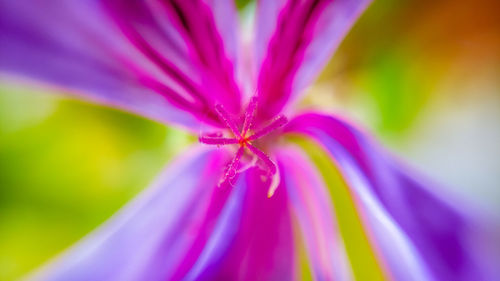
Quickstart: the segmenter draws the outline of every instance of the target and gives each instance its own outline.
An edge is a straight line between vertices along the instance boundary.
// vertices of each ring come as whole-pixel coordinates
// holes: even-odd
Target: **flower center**
[[[279,115],[275,118],[266,126],[253,132],[255,112],[257,107],[257,97],[253,97],[250,101],[244,115],[243,125],[238,126],[237,123],[224,108],[220,103],[214,107],[219,117],[231,132],[233,136],[225,137],[221,131],[210,135],[206,134],[199,137],[199,141],[205,144],[221,146],[222,145],[237,145],[238,148],[232,161],[228,164],[218,186],[232,185],[238,174],[247,169],[254,166],[260,162],[264,172],[264,180],[270,179],[270,184],[268,194],[268,198],[273,195],[279,183],[279,172],[276,165],[265,152],[255,146],[254,142],[280,128],[288,122],[285,116]],[[250,159],[246,165],[241,165],[243,156]]]

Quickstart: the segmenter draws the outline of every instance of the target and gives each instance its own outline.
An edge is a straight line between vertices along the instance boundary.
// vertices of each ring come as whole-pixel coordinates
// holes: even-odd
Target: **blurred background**
[[[350,33],[316,84],[309,89],[310,94],[301,102],[301,107],[319,107],[350,119],[374,135],[395,154],[457,194],[493,214],[500,214],[500,1],[433,0],[375,0]],[[11,280],[20,277],[59,253],[104,221],[149,183],[171,158],[197,139],[178,130],[116,110],[87,103],[20,85],[3,78],[0,86],[0,280]],[[244,14],[254,6],[248,1],[237,1],[238,6]]]

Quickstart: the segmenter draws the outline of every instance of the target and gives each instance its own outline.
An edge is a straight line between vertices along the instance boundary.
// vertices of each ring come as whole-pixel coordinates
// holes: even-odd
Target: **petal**
[[[287,128],[288,132],[304,134],[312,138],[322,146],[333,158],[359,202],[364,221],[396,280],[489,280],[496,269],[489,268],[486,262],[492,256],[483,250],[484,257],[477,255],[477,248],[483,244],[480,240],[485,235],[479,231],[485,229],[479,224],[481,220],[473,214],[474,209],[469,208],[464,204],[459,206],[436,185],[416,177],[400,165],[372,140],[353,127],[335,117],[311,113],[302,115],[291,121]],[[498,247],[497,243],[491,246]]]
[[[217,119],[211,109],[212,102],[219,102],[236,111],[239,107],[239,91],[234,81],[232,58],[236,59],[236,34],[229,26],[218,32],[217,27],[225,26],[222,20],[215,21],[215,17],[223,12],[230,13],[232,5],[221,10],[222,0],[191,3],[189,9],[184,7],[174,11],[172,7],[177,1],[127,1],[126,6],[120,1],[88,1],[69,3],[60,0],[28,1],[12,1],[0,0],[0,72],[33,79],[59,87],[85,99],[117,107],[161,121],[180,124],[195,130],[199,129],[198,119],[217,124]],[[201,39],[197,36],[201,23],[205,29],[206,36]],[[177,23],[180,18],[187,20],[186,26],[180,27]],[[192,32],[186,37],[187,28]]]
[[[212,233],[202,250],[197,253],[193,252],[188,253],[183,263],[184,268],[182,271],[184,280],[208,280],[213,279],[214,274],[220,270],[221,266],[233,244],[235,237],[238,232],[242,217],[244,197],[246,194],[247,187],[244,180],[239,179],[233,188],[234,192],[228,200]],[[194,254],[195,259],[189,256]]]
[[[343,242],[335,222],[334,211],[326,186],[313,163],[298,149],[294,147],[280,148],[276,153],[279,165],[282,170],[282,181],[287,190],[292,210],[299,223],[300,229],[303,234],[313,274],[315,280],[353,280],[350,264],[345,251]]]
[[[295,259],[291,224],[286,189],[280,186],[271,198],[267,197],[269,182],[262,182],[262,172],[256,168],[250,168],[241,179],[246,185],[242,211],[242,218],[237,226],[239,230],[235,234],[231,244],[217,268],[213,268],[201,280],[294,280],[295,269],[294,265]]]
[[[333,53],[353,24],[371,1],[367,0],[335,0],[323,1],[319,0],[289,1],[284,0],[274,1],[263,1],[258,2],[257,13],[256,58],[257,64],[256,69],[260,70],[257,83],[261,103],[266,105],[265,111],[260,111],[259,116],[263,119],[271,118],[281,111],[290,99],[295,100],[300,92],[312,82],[331,57]]]
[[[239,113],[240,107],[240,93],[234,78],[234,64],[238,56],[237,35],[237,19],[234,4],[228,0],[201,0],[193,1],[171,0],[138,1],[106,0],[105,5],[113,18],[117,23],[127,38],[135,47],[141,51],[157,66],[166,73],[175,73],[175,79],[179,86],[188,88],[195,99],[197,97],[209,107],[204,109],[210,111],[213,103],[220,103],[234,113]]]
[[[169,280],[175,273],[187,253],[204,241],[199,237],[206,237],[219,222],[219,217],[228,219],[222,210],[231,191],[216,188],[219,172],[212,167],[222,167],[227,157],[218,151],[195,149],[170,165],[152,186],[118,213],[102,226],[46,267],[36,275],[34,279],[51,280]]]

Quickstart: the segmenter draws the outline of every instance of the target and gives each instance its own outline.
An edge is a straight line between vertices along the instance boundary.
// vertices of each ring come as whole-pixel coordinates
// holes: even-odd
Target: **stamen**
[[[214,137],[200,136],[199,139],[200,142],[205,144],[214,145],[221,145],[236,144],[240,143],[238,139],[230,138]]]
[[[281,178],[280,175],[279,170],[278,168],[276,174],[274,174],[272,178],[271,183],[268,190],[268,195],[267,193],[268,198],[271,198],[274,194],[280,183]]]
[[[239,130],[234,121],[230,116],[229,114],[221,104],[217,104],[215,107],[216,111],[221,119],[223,120],[228,128],[230,128],[233,133],[237,138],[241,137]]]
[[[238,166],[244,151],[244,147],[242,145],[237,151],[235,156],[231,162],[227,167],[227,169],[219,183],[219,187],[223,187],[222,186],[227,184],[231,184],[231,180],[232,180],[236,177],[237,171]]]
[[[279,170],[276,165],[269,157],[269,156],[257,148],[250,144],[246,146],[265,163],[268,169],[268,174],[267,176],[271,178],[271,182],[269,186],[267,195],[268,197],[269,198],[273,196],[280,182],[280,177]]]
[[[246,139],[250,141],[260,138],[265,135],[266,135],[279,128],[286,124],[288,121],[286,117],[282,115],[279,115],[267,126],[258,131],[251,136]]]
[[[269,172],[269,174],[273,175],[276,174],[277,169],[276,165],[269,157],[269,156],[254,146],[250,144],[247,144],[247,146],[258,158],[262,160],[267,167]]]
[[[256,155],[253,155],[252,160],[248,162],[248,163],[241,167],[239,168],[241,169],[237,170],[237,173],[241,173],[255,166],[257,162],[258,158]]]
[[[253,127],[253,124],[255,112],[257,105],[257,97],[252,97],[245,113],[245,117],[241,135],[244,136],[246,135],[247,131]]]
[[[272,161],[268,155],[252,144],[252,141],[256,140],[287,124],[287,119],[284,115],[279,115],[263,128],[257,131],[252,135],[247,137],[248,131],[253,128],[253,124],[257,105],[257,97],[252,97],[248,105],[243,120],[239,119],[238,122],[244,121],[240,132],[235,120],[230,115],[221,104],[215,105],[215,110],[220,120],[224,122],[227,127],[231,130],[235,137],[224,137],[223,133],[219,132],[208,134],[200,135],[199,140],[202,143],[212,145],[225,145],[236,144],[239,146],[235,156],[227,166],[218,186],[231,185],[238,174],[254,166],[258,160],[262,161],[265,166],[264,170],[263,181],[269,182],[268,197],[273,196],[280,182],[279,170],[276,164]],[[253,154],[252,160],[240,167],[241,160],[245,151],[245,146],[250,150],[249,154]]]

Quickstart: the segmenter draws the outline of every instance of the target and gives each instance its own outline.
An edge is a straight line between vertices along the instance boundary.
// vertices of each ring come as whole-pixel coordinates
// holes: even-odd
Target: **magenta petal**
[[[197,8],[189,16],[206,20],[207,34],[217,37],[219,44],[212,44],[211,50],[217,53],[220,64],[218,71],[204,67],[194,57],[193,48],[200,47],[183,35],[183,31],[173,24],[174,13],[170,18],[162,8],[174,2],[162,3],[155,1],[127,1],[127,10],[114,1],[82,1],[69,3],[60,0],[24,1],[0,0],[0,73],[30,78],[54,85],[85,99],[121,108],[156,120],[183,125],[197,131],[199,127],[198,120],[218,123],[211,109],[214,100],[237,109],[239,105],[238,89],[234,86],[232,59],[236,58],[235,34],[228,26],[219,34],[215,26],[222,26],[221,20],[214,21],[211,8],[217,14],[230,11],[232,6],[221,10],[221,0],[195,4]],[[206,41],[196,41],[205,47]],[[215,87],[220,95],[213,94]],[[231,47],[224,48],[225,42]]]
[[[210,237],[215,226],[220,224],[219,217],[231,225],[235,225],[240,221],[238,216],[225,215],[221,212],[230,193],[230,189],[223,190],[216,187],[219,176],[218,166],[222,171],[222,166],[227,157],[223,157],[219,151],[195,150],[183,155],[182,160],[174,161],[152,186],[113,217],[106,223],[38,273],[36,277],[45,280],[170,280],[180,267],[185,256],[195,247],[207,248],[210,244],[205,244],[206,240],[199,237]],[[226,243],[225,232],[218,232],[220,243]],[[219,241],[215,241],[209,246],[217,250]],[[234,228],[230,233],[234,233]]]
[[[201,280],[246,280],[250,281],[257,280],[294,280],[295,269],[294,264],[295,257],[293,243],[293,234],[285,186],[280,186],[271,198],[267,198],[267,189],[270,182],[262,182],[262,173],[259,169],[251,168],[238,179],[244,181],[246,185],[242,210],[241,220],[237,226],[238,230],[220,265],[212,271],[208,278]]]
[[[197,253],[191,261],[188,255],[184,261],[184,265],[188,262],[188,271],[183,272],[183,278],[186,280],[214,280],[214,276],[220,271],[230,249],[239,230],[239,226],[241,222],[242,216],[244,197],[248,188],[244,180],[240,180],[235,183],[231,196],[228,199],[215,226],[202,251]]]
[[[260,101],[266,105],[265,110],[259,112],[260,118],[265,119],[271,118],[281,111],[290,99],[296,99],[299,93],[313,81],[322,69],[353,24],[372,0],[338,0],[322,1],[316,0],[294,1],[267,1],[263,0],[258,2],[257,11],[257,23],[256,58],[257,64],[256,69],[260,69],[258,76],[258,87]]]
[[[488,250],[485,246],[485,229],[482,218],[478,217],[474,210],[463,204],[459,206],[451,198],[443,196],[438,186],[413,176],[375,143],[355,128],[334,117],[312,113],[299,116],[290,122],[286,131],[304,134],[314,139],[328,151],[338,164],[347,182],[363,205],[365,222],[381,250],[383,256],[396,280],[491,280],[499,270],[492,266],[491,259],[498,261],[498,252]],[[493,243],[492,247],[498,249],[498,245]]]
[[[293,280],[294,273],[294,253],[292,233],[287,200],[285,191],[278,193],[270,199],[267,198],[267,189],[268,183],[263,183],[260,177],[262,172],[257,169],[251,168],[240,175],[234,186],[224,188],[229,188],[233,190],[225,205],[213,230],[202,247],[193,247],[183,259],[172,280]]]
[[[307,156],[297,148],[288,147],[282,148],[276,153],[279,165],[282,169],[281,177],[282,177],[283,186],[286,187],[292,210],[298,221],[304,240],[314,278],[316,280],[352,280],[353,278],[350,267],[350,263],[343,246],[343,242],[337,227],[331,199],[323,180],[313,163],[311,163]]]
[[[173,0],[163,1],[136,1],[104,0],[105,6],[130,42],[156,66],[161,70],[159,74],[164,73],[170,75],[175,85],[174,89],[186,91],[192,99],[200,103],[204,110],[205,114],[212,113],[212,106],[218,103],[222,104],[234,113],[239,113],[240,107],[240,92],[235,80],[235,69],[238,57],[237,32],[237,22],[234,4],[230,0],[194,1]],[[165,83],[157,74],[153,78]]]

